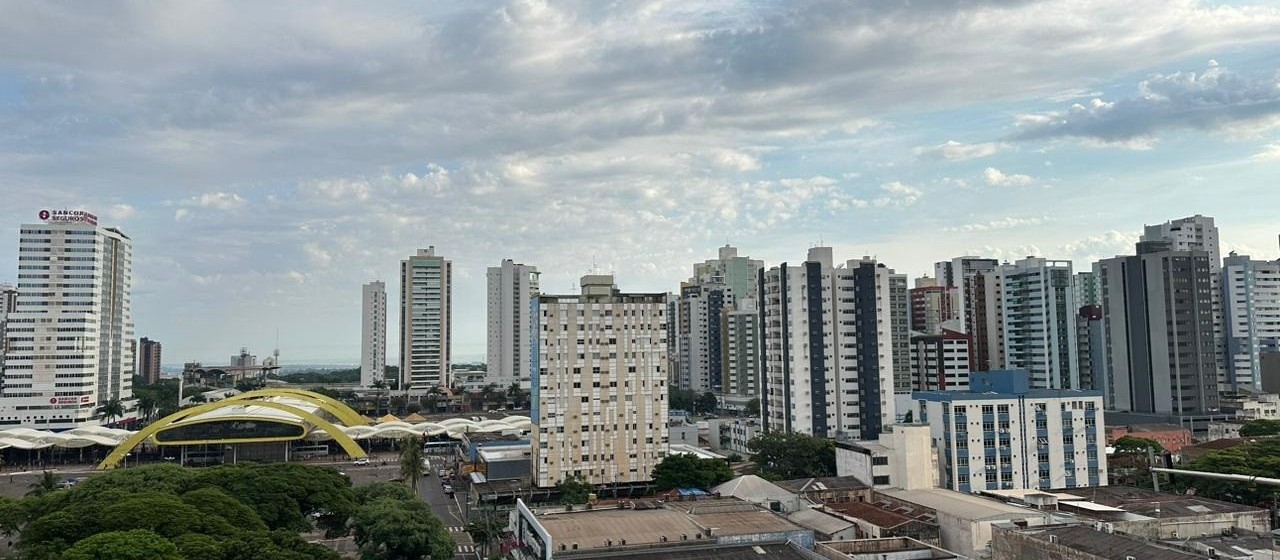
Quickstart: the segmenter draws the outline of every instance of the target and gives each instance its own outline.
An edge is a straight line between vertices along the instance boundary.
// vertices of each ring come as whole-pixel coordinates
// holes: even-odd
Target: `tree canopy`
[[[1280,435],[1280,420],[1257,419],[1246,422],[1240,429],[1240,435],[1243,437],[1251,437]]]
[[[1148,449],[1157,454],[1163,453],[1164,449],[1160,443],[1152,439],[1133,436],[1123,436],[1115,441],[1113,445],[1117,453],[1137,453],[1146,454]]]
[[[1189,470],[1268,477],[1275,478],[1280,471],[1280,439],[1263,439],[1228,449],[1210,452],[1197,458],[1181,468]],[[1273,499],[1280,498],[1280,491],[1275,487],[1197,477],[1180,476],[1174,475],[1175,487],[1193,487],[1199,495],[1265,507],[1270,507]]]
[[[435,560],[453,558],[456,545],[445,526],[431,511],[427,504],[412,494],[404,486],[391,484],[374,484],[361,489],[358,495],[361,502],[352,520],[354,539],[359,548],[362,560],[418,560],[429,558]]]
[[[769,480],[784,480],[800,478],[832,476],[836,474],[834,441],[800,434],[787,434],[771,433],[756,437],[748,443],[758,470],[758,475]]]
[[[723,460],[711,458],[704,459],[682,454],[672,454],[663,459],[652,471],[653,479],[658,490],[666,490],[674,488],[697,488],[705,490],[733,478],[734,473]]]
[[[594,487],[584,479],[578,476],[570,476],[557,484],[557,489],[561,497],[561,503],[565,505],[573,505],[586,503]]]
[[[119,470],[97,476],[69,489],[59,489],[1,504],[3,530],[19,533],[18,546],[23,558],[34,560],[152,559],[273,560],[338,559],[331,550],[304,542],[297,534],[317,526],[333,534],[345,533],[348,519],[356,509],[355,497],[348,480],[332,469],[286,464],[260,465],[247,464],[188,470],[174,465],[158,465]]]

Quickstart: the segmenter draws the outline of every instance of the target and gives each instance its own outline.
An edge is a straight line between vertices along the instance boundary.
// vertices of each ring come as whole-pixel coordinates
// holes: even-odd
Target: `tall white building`
[[[942,463],[942,486],[957,491],[1070,488],[1108,485],[1105,451],[1105,426],[1102,392],[1093,390],[1035,389],[1028,386],[1026,373],[1020,369],[973,373],[969,391],[918,392],[913,394],[918,418],[928,424]]]
[[[18,291],[16,287],[10,284],[6,284],[0,283],[0,373],[2,373],[7,351],[7,344],[5,335],[7,316],[11,312],[16,308]]]
[[[731,410],[744,410],[752,399],[759,399],[761,395],[760,361],[762,348],[760,317],[756,300],[751,298],[745,298],[736,302],[735,309],[724,312],[721,324],[722,344],[720,349],[723,372],[723,392],[722,407]]]
[[[550,487],[575,474],[596,485],[651,481],[653,468],[666,456],[668,448],[667,295],[618,292],[611,275],[586,275],[582,278],[580,295],[539,295],[534,301],[531,335],[532,472],[536,486]]]
[[[387,340],[386,336],[387,314],[387,299],[384,281],[373,281],[362,286],[362,336],[361,369],[360,378],[362,387],[370,387],[376,382],[384,379],[386,367]]]
[[[517,382],[525,391],[530,388],[527,363],[530,350],[528,342],[531,320],[531,300],[539,294],[539,273],[536,267],[517,263],[505,258],[500,266],[487,268],[487,367],[486,380],[504,390],[512,384]]]
[[[109,420],[113,422],[134,418],[136,407],[132,392],[134,327],[131,314],[131,239],[115,228],[98,227],[96,217],[84,211],[44,211],[39,212],[43,223],[20,226],[18,280],[16,306],[8,315],[5,342],[7,350],[0,393],[0,425],[18,425],[42,429],[66,429],[106,423],[98,408],[118,398],[125,416]]]
[[[400,333],[400,389],[412,394],[424,394],[434,387],[449,387],[450,380],[451,347],[450,343],[451,321],[451,261],[435,254],[433,246],[426,249],[420,249],[416,254],[401,262]]]
[[[683,283],[676,307],[674,347],[676,351],[674,379],[679,387],[701,393],[710,391],[723,396],[726,386],[724,357],[722,353],[726,334],[722,329],[725,314],[739,309],[739,302],[756,298],[757,287],[756,277],[763,266],[762,261],[739,255],[736,248],[726,245],[718,250],[718,258],[695,264],[693,276]]]
[[[1072,262],[1029,257],[1000,267],[1001,289],[1001,315],[1004,367],[1010,369],[1023,369],[1029,373],[1031,388],[1080,388],[1080,372],[1078,362],[1076,317],[1078,312],[1072,287]]]
[[[810,248],[807,260],[797,267],[784,263],[761,274],[761,311],[763,338],[765,393],[761,398],[762,413],[769,431],[848,439],[877,439],[883,427],[897,421],[895,394],[911,391],[911,379],[906,278],[867,257],[834,267],[830,247]]]
[[[1251,260],[1249,256],[1232,253],[1226,258],[1221,278],[1222,297],[1225,325],[1228,385],[1231,391],[1247,391],[1258,392],[1262,390],[1262,373],[1261,356],[1265,353],[1280,353],[1280,261]]]

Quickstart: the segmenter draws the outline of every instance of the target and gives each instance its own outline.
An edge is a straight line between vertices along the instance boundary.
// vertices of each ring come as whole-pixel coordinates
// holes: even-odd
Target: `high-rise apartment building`
[[[0,373],[2,373],[7,351],[7,340],[5,336],[6,324],[8,314],[13,311],[16,307],[18,291],[14,285],[0,283]]]
[[[1001,289],[1001,319],[1004,356],[1003,368],[1027,370],[1031,388],[1054,388],[1069,389],[1080,388],[1076,322],[1078,307],[1074,304],[1072,262],[1030,257],[1000,267]]]
[[[362,286],[362,304],[361,327],[362,332],[360,382],[361,387],[371,387],[378,381],[385,381],[387,345],[386,329],[387,323],[387,297],[384,281],[373,281]]]
[[[762,345],[760,329],[760,320],[756,299],[747,298],[737,301],[734,309],[724,312],[722,316],[721,331],[722,335],[721,360],[723,371],[723,397],[722,404],[725,408],[733,410],[744,410],[750,400],[759,398],[761,394],[760,363]]]
[[[810,248],[806,262],[794,267],[784,263],[760,273],[761,317],[764,345],[762,413],[768,430],[847,439],[877,439],[882,427],[897,421],[895,395],[911,392],[911,376],[906,278],[867,257],[834,267],[830,247]]]
[[[693,276],[682,284],[674,315],[675,335],[673,345],[676,353],[674,379],[678,387],[702,393],[708,391],[725,396],[725,375],[722,350],[724,346],[726,333],[722,330],[725,313],[739,309],[738,301],[755,298],[757,289],[755,279],[763,263],[745,256],[739,256],[736,248],[727,245],[719,249],[718,258],[695,264]]]
[[[8,314],[5,334],[7,350],[0,393],[0,424],[59,430],[106,423],[98,408],[117,398],[125,411],[125,417],[108,419],[113,422],[134,418],[136,408],[132,393],[134,358],[130,350],[134,335],[131,311],[131,239],[117,229],[98,226],[96,217],[84,211],[40,211],[42,223],[20,225],[17,296],[14,310]]]
[[[1248,256],[1231,253],[1225,260],[1221,278],[1222,298],[1225,326],[1228,387],[1232,392],[1245,391],[1260,392],[1262,388],[1262,355],[1280,353],[1280,260],[1270,261],[1253,260]]]
[[[940,285],[937,280],[926,276],[915,280],[915,287],[909,290],[911,308],[910,325],[911,330],[924,334],[940,334],[943,322],[959,320],[959,291],[956,287]]]
[[[530,387],[527,364],[530,348],[529,342],[531,319],[531,300],[540,293],[539,273],[536,267],[517,263],[509,259],[504,259],[500,266],[487,268],[487,365],[486,382],[496,384],[502,391],[514,383],[527,391]]]
[[[1168,242],[1173,251],[1204,251],[1208,256],[1212,285],[1210,299],[1213,321],[1215,358],[1217,362],[1217,377],[1220,391],[1228,389],[1225,322],[1223,314],[1222,289],[1219,284],[1223,261],[1221,256],[1218,229],[1213,218],[1197,215],[1169,221],[1162,224],[1145,226],[1141,241],[1155,242],[1160,241]]]
[[[610,275],[584,275],[579,295],[541,295],[534,299],[530,359],[533,479],[538,487],[553,486],[571,476],[580,476],[594,485],[651,481],[653,468],[666,456],[668,447],[667,356],[667,294],[620,293]]]
[[[912,390],[917,391],[963,391],[968,389],[970,373],[974,371],[971,350],[971,336],[956,329],[943,326],[938,334],[929,334],[913,331],[910,340],[912,379]],[[943,325],[956,325],[959,321],[951,321]]]
[[[919,419],[928,424],[941,458],[943,487],[966,493],[981,490],[1041,489],[1104,486],[1108,483],[1105,449],[1105,426],[1102,392],[1060,389],[1036,389],[1029,387],[1027,373],[1018,369],[973,373],[969,391],[921,392],[913,394]]]
[[[1102,374],[1106,384],[1104,395],[1109,410],[1176,415],[1203,414],[1218,410],[1218,382],[1211,292],[1214,285],[1209,253],[1201,250],[1174,250],[1168,241],[1138,242],[1135,256],[1120,256],[1100,261],[1093,266],[1101,291],[1103,340],[1105,351]]]
[[[966,256],[935,263],[935,277],[939,286],[955,287],[958,302],[953,312],[959,320],[964,332],[972,337],[972,353],[975,371],[986,371],[1003,367],[1003,343],[1001,319],[999,264],[996,259]]]
[[[400,333],[400,389],[412,394],[424,394],[433,387],[450,385],[451,344],[452,262],[436,254],[432,245],[401,261]]]
[[[161,342],[144,337],[137,342],[137,363],[136,374],[146,385],[153,385],[159,382],[161,371],[162,347]]]

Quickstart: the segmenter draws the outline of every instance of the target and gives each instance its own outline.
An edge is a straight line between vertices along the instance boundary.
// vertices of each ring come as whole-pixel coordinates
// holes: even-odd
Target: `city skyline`
[[[1218,219],[1222,249],[1265,261],[1277,258],[1273,178],[1280,167],[1280,100],[1274,60],[1280,11],[1273,7],[1192,2],[1081,6],[1064,22],[1061,2],[933,3],[911,7],[840,4],[708,7],[692,4],[597,8],[541,4],[289,7],[155,6],[136,11],[48,4],[14,5],[0,32],[0,180],[7,203],[0,211],[0,283],[15,283],[18,229],[41,209],[86,209],[134,239],[136,334],[164,341],[167,361],[217,361],[244,345],[266,355],[279,333],[284,362],[332,360],[356,364],[360,355],[360,285],[382,279],[394,291],[400,259],[432,244],[455,263],[454,362],[485,356],[485,270],[507,258],[539,267],[545,293],[574,293],[578,277],[598,263],[630,290],[676,292],[693,264],[713,257],[726,242],[768,265],[802,262],[807,248],[822,241],[840,260],[870,256],[914,280],[943,259],[972,254],[1011,262],[1027,256],[1069,260],[1082,272],[1097,259],[1129,254],[1146,225],[1200,213]]]

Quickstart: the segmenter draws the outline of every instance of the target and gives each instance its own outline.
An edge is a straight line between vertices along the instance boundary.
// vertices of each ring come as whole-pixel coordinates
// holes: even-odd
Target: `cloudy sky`
[[[285,361],[357,361],[361,283],[382,278],[395,293],[398,260],[429,244],[455,261],[455,359],[484,357],[484,268],[508,258],[540,266],[547,291],[568,292],[593,263],[613,271],[625,290],[668,291],[726,241],[767,262],[798,261],[820,240],[843,258],[871,255],[914,277],[931,270],[931,262],[962,254],[1073,259],[1077,266],[1130,250],[1143,224],[1199,213],[1217,217],[1224,248],[1276,259],[1280,204],[1280,3],[1257,0],[954,0],[794,2],[316,2],[65,2],[0,0],[0,282],[15,280],[18,224],[33,221],[39,208],[87,208],[135,239],[134,311],[138,334],[163,340],[166,362],[222,361],[242,345],[268,353],[278,328]]]

